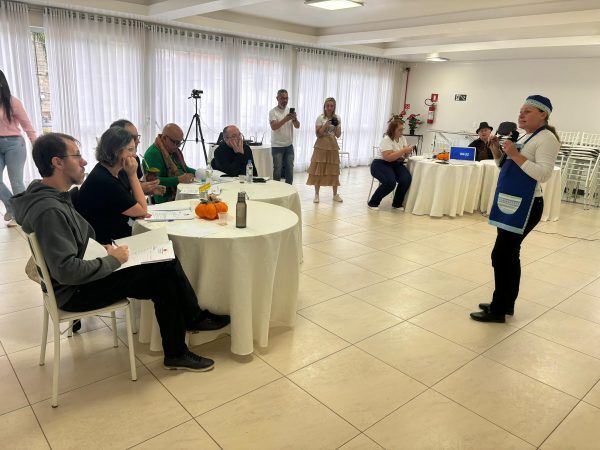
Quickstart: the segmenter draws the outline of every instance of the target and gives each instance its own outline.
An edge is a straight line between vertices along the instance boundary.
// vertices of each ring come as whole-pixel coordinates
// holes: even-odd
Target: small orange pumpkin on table
[[[196,206],[195,211],[196,214],[199,218],[209,220],[214,220],[218,218],[218,212],[228,212],[228,207],[226,203],[221,201],[216,195],[211,194],[208,196],[208,200],[203,200]]]
[[[446,161],[450,160],[449,159],[449,153],[444,151],[444,152],[437,154],[436,157],[437,160]]]

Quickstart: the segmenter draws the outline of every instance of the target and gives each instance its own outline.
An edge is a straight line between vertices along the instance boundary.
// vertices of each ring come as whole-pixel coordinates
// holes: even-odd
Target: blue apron
[[[489,217],[489,223],[494,226],[512,232],[519,234],[523,234],[532,208],[537,181],[525,173],[520,166],[510,159],[507,159],[502,166],[500,172],[496,189],[492,208]],[[523,145],[527,144],[536,134],[546,128],[542,127],[537,130],[527,139]]]

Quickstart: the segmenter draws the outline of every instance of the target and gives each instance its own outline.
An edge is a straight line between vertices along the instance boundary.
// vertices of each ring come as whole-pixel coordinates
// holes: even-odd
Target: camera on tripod
[[[201,90],[193,89],[189,98],[199,99],[203,93],[203,91]]]

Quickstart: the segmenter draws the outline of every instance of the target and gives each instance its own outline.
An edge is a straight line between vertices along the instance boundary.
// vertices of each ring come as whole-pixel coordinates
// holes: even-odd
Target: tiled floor
[[[146,345],[136,344],[139,380],[130,382],[125,342],[116,350],[111,345],[111,333],[104,320],[88,320],[79,334],[62,342],[60,408],[50,408],[52,365],[38,366],[42,309],[38,287],[26,279],[23,269],[29,251],[17,229],[0,229],[0,448],[121,448],[374,449],[381,448],[532,449],[599,448],[600,433],[600,211],[563,203],[560,222],[539,224],[523,247],[523,279],[515,316],[503,324],[481,324],[467,318],[480,301],[489,301],[494,286],[489,257],[495,231],[480,214],[440,220],[391,211],[388,198],[379,212],[367,210],[365,203],[371,179],[366,168],[345,170],[341,177],[343,204],[332,204],[330,188],[323,188],[320,205],[312,204],[313,190],[303,185],[304,175],[295,174],[304,210],[304,262],[301,269],[297,324],[294,329],[272,328],[269,347],[243,358],[230,355],[226,338],[193,349],[216,360],[216,370],[204,374],[164,371],[160,354],[150,352]],[[47,360],[52,360],[52,346],[48,346]]]

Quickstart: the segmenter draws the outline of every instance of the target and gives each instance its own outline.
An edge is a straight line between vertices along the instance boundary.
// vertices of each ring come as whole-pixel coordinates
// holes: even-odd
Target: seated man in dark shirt
[[[476,132],[479,137],[468,145],[476,148],[476,161],[479,161],[489,159],[493,159],[493,155],[489,146],[489,140],[493,127],[489,126],[487,122],[481,122]]]
[[[253,165],[253,175],[257,176],[256,166],[254,163],[252,152],[249,146],[243,143],[243,138],[239,129],[233,125],[229,125],[223,129],[223,136],[224,142],[220,144],[214,152],[214,158],[211,164],[214,169],[224,172],[228,176],[235,177],[246,174],[246,167],[249,159]]]
[[[147,203],[137,173],[138,166],[135,157],[135,145],[133,136],[123,128],[113,127],[104,132],[97,147],[96,156],[98,163],[90,173],[81,187],[78,195],[75,199],[75,206],[78,211],[91,225],[96,233],[97,241],[103,244],[110,244],[112,240],[132,235],[131,221],[138,217],[143,217],[147,215]],[[119,174],[122,170],[126,173],[131,191],[119,180]]]
[[[46,262],[59,308],[66,311],[77,312],[106,307],[126,297],[152,300],[163,343],[165,368],[198,371],[210,370],[215,362],[191,352],[185,342],[186,331],[196,331],[220,329],[229,323],[229,316],[215,315],[199,307],[197,298],[178,260],[136,266],[117,271],[119,267],[130,258],[127,246],[106,246],[107,256],[84,261],[83,257],[89,240],[96,237],[93,228],[73,207],[72,195],[77,189],[69,190],[73,184],[80,184],[83,180],[86,162],[81,155],[77,141],[71,136],[50,132],[37,139],[32,150],[33,159],[43,179],[33,181],[26,191],[14,197],[15,219],[26,233],[35,233]]]

